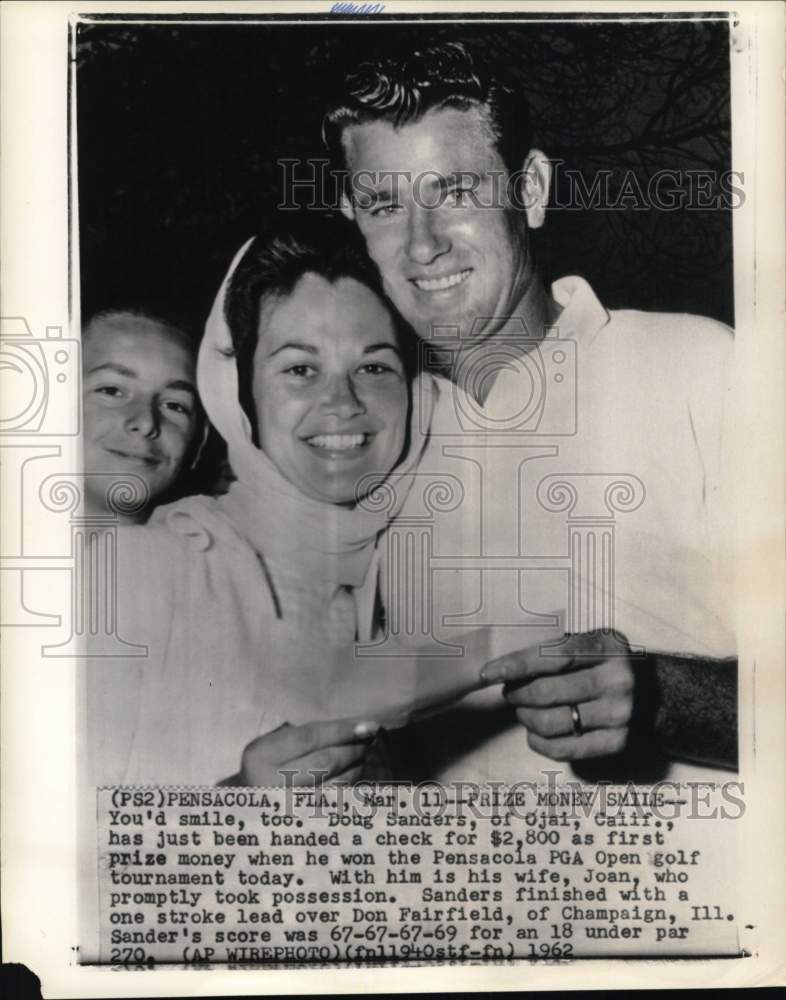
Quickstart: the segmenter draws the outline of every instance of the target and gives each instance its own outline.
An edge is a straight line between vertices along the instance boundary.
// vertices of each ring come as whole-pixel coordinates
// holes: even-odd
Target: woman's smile
[[[331,434],[317,434],[304,439],[306,444],[320,452],[324,452],[327,457],[335,456],[340,457],[350,457],[371,443],[373,435],[366,433],[333,433]]]

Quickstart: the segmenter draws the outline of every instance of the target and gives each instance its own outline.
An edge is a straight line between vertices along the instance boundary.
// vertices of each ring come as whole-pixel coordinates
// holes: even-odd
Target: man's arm
[[[713,659],[656,653],[647,657],[640,667],[653,675],[650,687],[653,703],[650,721],[657,748],[670,757],[736,770],[738,765],[737,658]]]
[[[550,655],[541,647],[521,651],[488,663],[482,674],[488,682],[503,680],[507,700],[515,708],[520,722],[527,728],[530,747],[552,759],[570,761],[607,756],[634,749],[731,769],[737,766],[737,659],[715,659],[652,653],[640,660],[624,654],[625,637],[607,632],[570,635],[563,646],[561,656]]]

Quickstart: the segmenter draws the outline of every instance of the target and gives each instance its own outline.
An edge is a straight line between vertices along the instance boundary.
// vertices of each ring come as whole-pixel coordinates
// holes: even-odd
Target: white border
[[[743,686],[742,762],[748,808],[740,880],[744,913],[755,913],[757,952],[745,960],[618,961],[581,959],[568,965],[471,966],[333,970],[158,970],[142,973],[80,967],[72,963],[76,932],[76,876],[73,671],[62,661],[40,661],[29,637],[12,630],[3,637],[2,757],[2,824],[4,961],[24,962],[41,977],[45,997],[205,995],[550,989],[765,985],[784,981],[784,829],[784,593],[784,487],[783,348],[784,242],[783,7],[778,3],[739,4],[741,57],[733,68],[733,166],[745,171],[746,207],[735,213],[735,291],[742,390],[740,394],[740,535],[746,546],[740,560],[740,651],[757,663],[755,682]],[[53,323],[68,327],[66,152],[67,26],[71,13],[112,12],[221,13],[326,12],[331,3],[27,3],[9,0],[2,6],[2,186],[2,313],[26,316],[35,331]],[[633,10],[696,12],[734,10],[730,3],[441,3],[430,5],[441,13],[602,11],[619,18]],[[385,13],[425,12],[428,3],[388,2]]]

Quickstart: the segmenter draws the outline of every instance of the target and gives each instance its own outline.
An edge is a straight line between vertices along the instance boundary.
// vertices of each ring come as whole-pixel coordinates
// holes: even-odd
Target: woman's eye
[[[168,410],[190,417],[192,412],[191,408],[182,402],[172,400],[164,402],[164,407]]]
[[[285,374],[293,375],[298,378],[308,378],[316,374],[316,370],[313,366],[306,364],[296,364],[285,369]]]
[[[378,378],[380,375],[401,375],[400,371],[392,365],[388,365],[381,361],[371,361],[357,369],[360,375],[372,375]]]

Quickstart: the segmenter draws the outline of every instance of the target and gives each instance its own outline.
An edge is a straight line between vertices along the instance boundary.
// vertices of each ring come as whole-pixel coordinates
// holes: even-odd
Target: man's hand
[[[504,694],[528,732],[528,743],[532,749],[555,760],[572,760],[610,755],[621,751],[626,745],[633,711],[634,673],[629,657],[625,653],[627,642],[619,633],[594,632],[566,636],[558,650],[541,645],[503,656],[485,665],[480,674],[487,684],[504,682]]]
[[[361,776],[365,754],[379,727],[375,722],[354,719],[311,723],[295,726],[285,724],[277,729],[253,740],[243,749],[240,772],[220,784],[247,786],[305,785],[334,780],[353,782]]]

